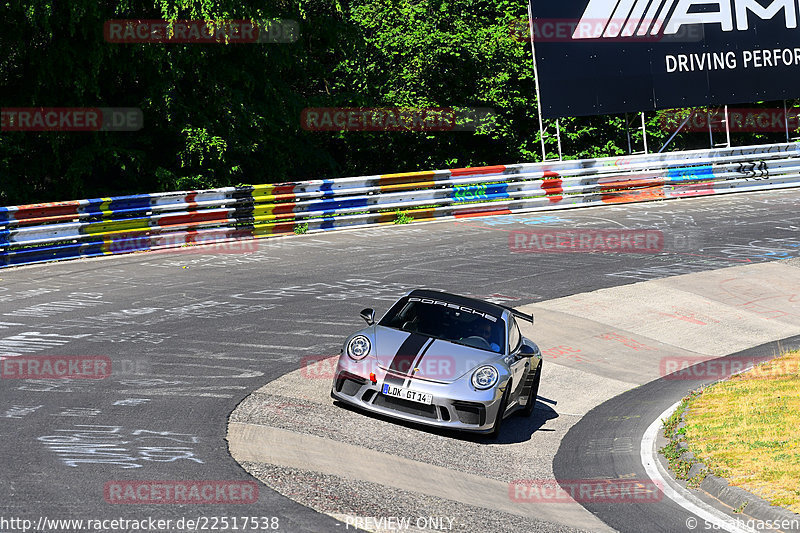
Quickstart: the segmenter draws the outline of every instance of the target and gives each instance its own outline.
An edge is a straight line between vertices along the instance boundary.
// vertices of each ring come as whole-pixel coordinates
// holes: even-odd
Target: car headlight
[[[498,371],[492,366],[482,366],[473,373],[471,380],[472,384],[475,388],[483,390],[491,388],[497,383],[499,376]]]
[[[371,344],[368,338],[363,335],[357,335],[350,340],[347,346],[347,353],[350,358],[357,361],[361,360],[369,354],[371,348]]]

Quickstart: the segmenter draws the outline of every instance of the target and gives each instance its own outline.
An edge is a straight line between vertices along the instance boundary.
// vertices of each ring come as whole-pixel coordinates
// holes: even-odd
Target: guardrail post
[[[563,161],[562,150],[562,146],[560,132],[560,122],[557,118],[556,123],[557,137],[558,149],[559,157],[559,161]]]
[[[643,147],[644,151],[640,153],[649,154],[647,139],[646,128],[645,114],[644,112],[640,112],[641,125],[640,128],[643,138]],[[630,124],[628,118],[628,114],[626,111],[625,116],[626,132],[628,147],[628,153],[633,154],[632,144],[630,132]]]
[[[726,147],[730,149],[731,143],[730,133],[729,120],[728,107],[726,104],[724,109],[725,113],[726,136],[727,143]]]
[[[644,151],[645,155],[649,153],[648,146],[646,128],[645,114],[643,111],[641,114],[641,126],[643,137]]]
[[[626,135],[628,147],[628,154],[632,154],[632,146],[630,132],[629,128],[628,113],[626,112],[624,116],[625,123],[626,127]]]
[[[789,127],[788,114],[787,103],[787,102],[784,98],[783,102],[784,114],[785,129],[786,135],[786,143],[790,142]]]

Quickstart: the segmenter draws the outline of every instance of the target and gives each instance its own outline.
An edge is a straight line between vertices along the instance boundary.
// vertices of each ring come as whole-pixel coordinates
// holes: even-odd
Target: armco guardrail
[[[299,224],[307,224],[310,232],[357,225],[392,222],[398,209],[419,220],[447,217],[465,217],[688,197],[800,186],[800,144],[794,143],[597,159],[496,166],[225,188],[210,190],[148,194],[7,207],[0,207],[0,267],[81,257],[96,256],[261,237],[292,233]]]

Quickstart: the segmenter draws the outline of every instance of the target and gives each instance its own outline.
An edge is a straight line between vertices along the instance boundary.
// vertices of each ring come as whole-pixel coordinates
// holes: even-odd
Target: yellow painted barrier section
[[[82,229],[81,234],[93,235],[134,230],[145,230],[150,228],[149,221],[148,219],[136,219],[132,220],[120,220],[104,222],[92,223]]]
[[[423,172],[403,173],[383,175],[379,177],[379,185],[382,192],[404,190],[429,187],[433,186],[436,173],[432,171]]]

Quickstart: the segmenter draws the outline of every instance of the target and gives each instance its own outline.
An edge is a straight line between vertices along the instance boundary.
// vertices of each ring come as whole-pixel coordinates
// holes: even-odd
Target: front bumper
[[[500,385],[484,391],[477,390],[470,384],[470,376],[448,383],[437,382],[420,379],[412,379],[404,387],[432,395],[432,403],[429,405],[384,395],[380,391],[387,374],[385,370],[373,367],[377,382],[370,381],[368,374],[354,369],[352,363],[342,364],[341,358],[333,382],[331,395],[334,399],[362,409],[395,418],[435,427],[480,433],[487,433],[491,431],[496,419],[507,380],[507,376],[501,376]]]

